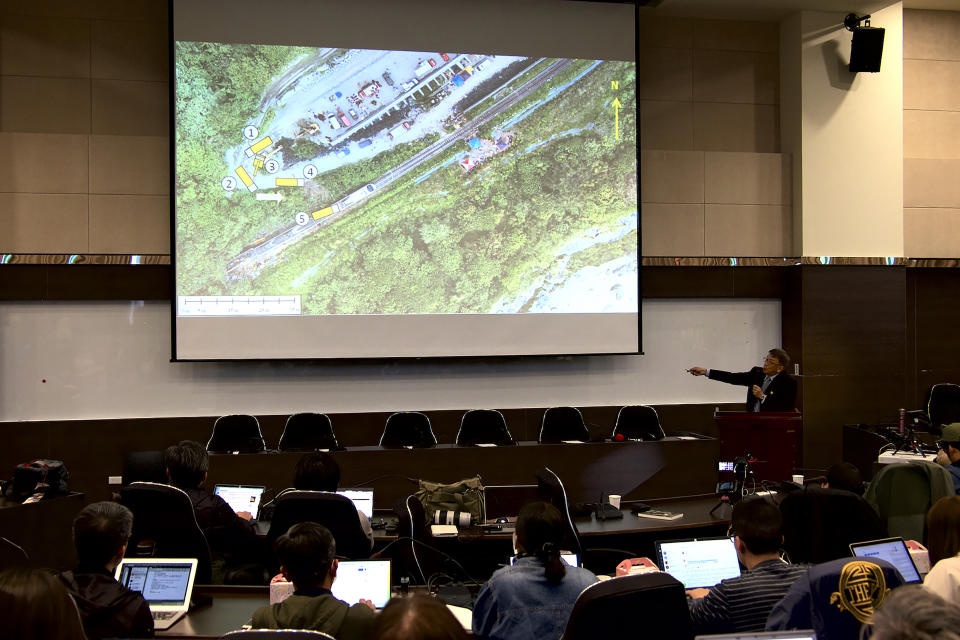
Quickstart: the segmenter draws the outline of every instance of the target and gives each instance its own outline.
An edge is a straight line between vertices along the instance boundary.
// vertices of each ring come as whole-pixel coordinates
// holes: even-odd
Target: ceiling
[[[662,0],[658,7],[641,9],[641,14],[727,19],[733,19],[763,21],[778,21],[790,14],[800,10],[825,11],[844,13],[856,12],[861,14],[870,13],[894,3],[890,0]],[[904,9],[927,9],[960,11],[960,0],[903,0]]]

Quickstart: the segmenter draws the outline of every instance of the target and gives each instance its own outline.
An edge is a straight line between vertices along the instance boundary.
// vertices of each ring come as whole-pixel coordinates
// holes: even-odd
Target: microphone
[[[622,433],[617,433],[613,438],[614,441],[618,442],[622,442],[626,439],[625,438]]]

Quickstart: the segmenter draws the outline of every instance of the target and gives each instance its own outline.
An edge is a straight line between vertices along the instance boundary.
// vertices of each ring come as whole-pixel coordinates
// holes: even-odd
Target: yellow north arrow
[[[619,138],[619,130],[618,126],[619,120],[619,109],[622,108],[622,105],[616,97],[612,104],[615,110],[615,139],[618,140]]]

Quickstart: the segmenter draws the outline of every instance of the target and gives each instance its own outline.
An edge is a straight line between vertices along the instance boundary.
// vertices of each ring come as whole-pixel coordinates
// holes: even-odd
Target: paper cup
[[[615,508],[620,509],[621,503],[621,495],[613,494],[608,495],[608,502]]]
[[[792,475],[792,481],[797,484],[802,485],[804,484],[804,476],[799,474],[794,474],[796,475]]]

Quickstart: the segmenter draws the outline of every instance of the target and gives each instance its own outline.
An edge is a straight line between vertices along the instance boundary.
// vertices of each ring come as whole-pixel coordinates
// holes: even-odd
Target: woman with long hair
[[[960,496],[952,496],[939,499],[927,513],[927,545],[931,567],[931,572],[926,576],[923,587],[954,604],[960,604],[960,540]]]
[[[0,636],[25,640],[86,640],[77,607],[64,585],[48,570],[23,567],[12,567],[0,573],[0,620],[3,630]]]
[[[475,636],[495,640],[536,640],[561,637],[576,599],[583,589],[597,581],[596,575],[585,569],[567,566],[560,555],[565,528],[561,514],[556,508],[546,502],[533,502],[522,508],[517,521],[514,541],[517,557],[515,564],[497,570],[481,590],[473,611],[472,628]]]

